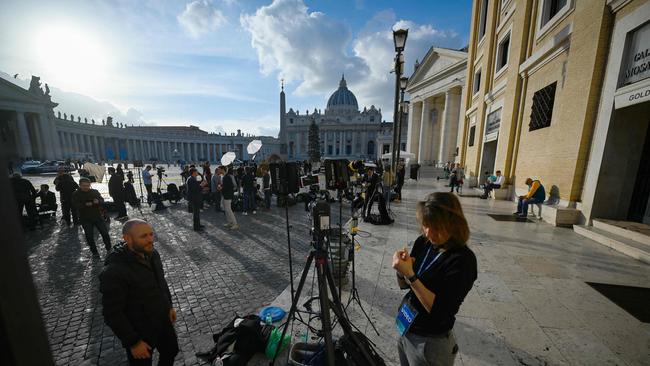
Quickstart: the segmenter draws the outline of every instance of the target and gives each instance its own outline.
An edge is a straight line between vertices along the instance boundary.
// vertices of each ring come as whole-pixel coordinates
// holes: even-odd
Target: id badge
[[[404,300],[401,305],[398,312],[396,319],[397,330],[401,336],[405,334],[408,330],[418,314],[418,311],[411,306],[410,305],[408,300]]]

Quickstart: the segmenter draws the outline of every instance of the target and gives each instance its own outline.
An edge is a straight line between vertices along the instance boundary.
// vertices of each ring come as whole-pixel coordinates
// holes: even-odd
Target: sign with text
[[[619,82],[619,86],[623,86],[637,82],[650,77],[650,21],[642,26],[631,32],[628,35],[626,51],[623,59],[621,72]]]

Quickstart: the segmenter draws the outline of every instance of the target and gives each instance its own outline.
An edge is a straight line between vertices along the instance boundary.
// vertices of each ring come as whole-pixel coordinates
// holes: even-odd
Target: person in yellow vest
[[[517,210],[514,214],[520,217],[526,217],[528,212],[528,205],[530,204],[543,203],[545,199],[545,189],[539,180],[534,180],[530,178],[527,178],[525,184],[530,187],[527,195],[519,196]]]

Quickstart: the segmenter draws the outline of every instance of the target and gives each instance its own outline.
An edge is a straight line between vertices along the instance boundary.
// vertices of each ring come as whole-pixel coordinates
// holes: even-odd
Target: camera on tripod
[[[163,176],[167,177],[167,174],[165,174],[165,168],[163,167],[157,167],[157,173],[156,173],[159,179],[162,179]]]

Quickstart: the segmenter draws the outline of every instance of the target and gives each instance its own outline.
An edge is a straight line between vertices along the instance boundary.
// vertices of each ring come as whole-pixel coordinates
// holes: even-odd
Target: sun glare
[[[95,91],[102,88],[106,82],[108,54],[99,42],[86,32],[64,26],[56,26],[46,28],[36,34],[34,45],[38,61],[47,72],[43,79],[50,84],[70,91],[83,92]]]

